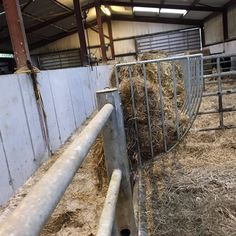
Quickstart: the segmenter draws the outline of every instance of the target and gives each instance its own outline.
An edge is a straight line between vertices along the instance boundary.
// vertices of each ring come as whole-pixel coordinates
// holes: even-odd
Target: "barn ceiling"
[[[102,0],[98,1],[90,0],[82,0],[81,2],[83,11],[87,13],[86,23],[88,27],[96,25],[96,20],[95,5],[105,5],[111,10],[111,19],[115,20],[151,22],[170,23],[193,25],[200,25],[208,18],[212,15],[218,12],[223,12],[225,8],[233,4],[234,0],[155,0]],[[20,4],[30,49],[36,48],[76,32],[76,23],[73,6],[73,0],[20,0]],[[11,45],[7,26],[3,7],[0,3],[0,49],[2,52],[11,51]],[[144,7],[159,8],[160,11],[156,13],[138,12],[133,11],[133,6]],[[187,14],[183,15],[164,13],[160,12],[162,8],[181,9],[185,9]]]

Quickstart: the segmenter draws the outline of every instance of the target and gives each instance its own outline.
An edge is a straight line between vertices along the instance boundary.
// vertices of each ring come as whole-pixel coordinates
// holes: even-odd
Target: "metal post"
[[[218,96],[219,112],[219,116],[220,128],[224,128],[224,124],[223,107],[223,100],[222,91],[221,76],[220,59],[218,56],[217,61],[217,71],[218,75],[217,79],[218,83]]]
[[[103,24],[102,20],[101,11],[98,5],[96,8],[96,12],[97,22],[99,33],[100,41],[102,56],[102,60],[103,62],[107,62],[106,48],[105,43],[103,28]]]
[[[19,0],[3,0],[3,5],[5,10],[7,23],[10,35],[12,46],[14,53],[14,57],[16,62],[17,68],[17,69],[21,69],[23,67],[27,66],[27,60],[30,60],[30,57],[28,45],[24,26],[20,7],[19,2]]]
[[[86,40],[84,30],[83,17],[82,19],[81,8],[80,1],[78,0],[73,0],[75,12],[76,19],[77,23],[78,35],[79,35],[80,47],[82,62],[84,66],[89,64],[88,60],[88,56],[87,49]]]
[[[114,61],[115,57],[115,52],[113,39],[112,26],[111,21],[112,20],[108,19],[107,23],[108,29],[108,33],[109,35],[110,45],[112,58]]]
[[[113,171],[110,182],[105,202],[101,217],[99,223],[98,231],[97,232],[97,236],[114,236],[114,233],[118,235],[119,235],[118,232],[112,232],[115,219],[116,205],[119,193],[122,174],[121,170],[117,169]]]
[[[99,91],[97,93],[98,108],[101,109],[105,103],[110,103],[115,107],[109,119],[104,127],[102,131],[102,136],[104,144],[104,149],[106,166],[109,178],[110,178],[114,169],[120,169],[122,172],[122,179],[120,191],[118,200],[117,205],[116,218],[117,228],[119,232],[126,229],[130,231],[132,236],[137,236],[137,231],[135,221],[133,205],[132,198],[132,193],[130,181],[130,176],[128,160],[127,152],[126,147],[126,141],[124,127],[123,115],[121,105],[120,97],[117,89],[109,89],[105,90]]]
[[[222,16],[223,30],[224,42],[229,38],[228,27],[228,13],[227,15],[228,9],[226,9],[225,11],[224,9]]]

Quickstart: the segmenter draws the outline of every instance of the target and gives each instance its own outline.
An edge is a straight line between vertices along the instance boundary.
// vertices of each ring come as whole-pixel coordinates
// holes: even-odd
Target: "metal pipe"
[[[204,60],[212,59],[216,58],[231,57],[236,57],[236,54],[234,53],[230,54],[221,54],[208,56],[204,56],[203,59]]]
[[[27,236],[38,235],[45,224],[48,218],[57,205],[78,169],[85,158],[89,150],[96,139],[97,135],[98,135],[110,116],[114,108],[112,104],[106,104],[84,129],[78,137],[74,140],[70,146],[53,165],[36,185],[32,189],[13,213],[6,218],[2,225],[0,225],[0,236]]]
[[[147,79],[146,68],[145,64],[143,64],[143,68],[144,84],[145,97],[147,113],[148,117],[147,116],[148,123],[147,121],[149,133],[149,140],[150,146],[152,159],[154,156],[153,143],[152,134],[151,119],[150,114],[149,101],[147,85]]]
[[[112,174],[105,202],[103,210],[100,218],[98,230],[96,235],[99,236],[111,236],[114,223],[115,219],[116,205],[118,198],[119,192],[122,176],[122,171],[119,169],[115,169]]]
[[[134,89],[132,75],[131,71],[131,67],[129,65],[129,77],[131,92],[132,108],[133,115],[134,119],[135,133],[137,141],[138,155],[138,164],[141,169],[142,167],[142,162],[140,148],[139,136],[137,120],[137,110],[135,104]]]
[[[183,59],[192,58],[201,58],[202,56],[202,54],[193,54],[195,55],[181,56],[176,56],[165,58],[160,59],[156,59],[145,61],[140,61],[128,63],[117,64],[116,67],[125,66],[135,65],[138,64],[146,64],[160,62],[170,61]]]
[[[220,92],[216,92],[203,93],[202,97],[203,97],[218,96],[219,94],[220,93],[222,95],[236,94],[236,89],[231,89],[227,90],[223,90]]]
[[[225,76],[232,75],[236,75],[236,71],[234,70],[232,71],[224,72],[220,72],[220,71],[216,73],[207,75],[204,75],[204,79],[215,77],[220,76],[218,75]]]
[[[160,63],[157,63],[158,71],[158,76],[157,81],[159,85],[160,101],[161,107],[161,111],[162,127],[163,139],[164,145],[164,149],[166,153],[168,148],[168,147],[166,136],[167,138],[165,123],[165,116],[164,105],[164,101],[162,87],[162,83],[161,74]]]

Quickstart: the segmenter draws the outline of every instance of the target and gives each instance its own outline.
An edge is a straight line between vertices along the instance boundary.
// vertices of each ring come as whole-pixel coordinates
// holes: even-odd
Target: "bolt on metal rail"
[[[119,95],[116,89],[106,90],[97,92],[97,98],[100,111],[97,114],[89,123],[80,134],[64,152],[61,156],[31,190],[16,209],[5,220],[0,226],[0,236],[30,236],[39,235],[40,232],[60,200],[84,160],[92,145],[101,131],[103,139],[105,156],[108,175],[111,180],[108,192],[108,197],[105,204],[98,235],[119,235],[119,232],[128,228],[133,236],[137,235],[132,202],[132,193],[129,178],[129,169],[127,156],[124,130],[122,131],[124,127]],[[103,229],[104,221],[109,227]],[[116,197],[111,197],[114,193]],[[106,234],[100,234],[102,233],[106,231]]]

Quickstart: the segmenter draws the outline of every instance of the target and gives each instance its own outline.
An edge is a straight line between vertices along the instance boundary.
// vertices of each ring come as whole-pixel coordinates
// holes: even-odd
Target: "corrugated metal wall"
[[[21,75],[10,75],[0,76],[0,171],[1,175],[0,182],[0,205],[6,202],[9,198],[32,174],[48,156],[48,151],[41,127],[41,122],[30,78],[28,75],[23,74]],[[95,92],[108,86],[108,83],[112,68],[111,66],[99,66],[92,69],[85,67],[68,69],[44,71],[38,74],[38,80],[44,104],[49,135],[49,144],[50,148],[53,152],[59,148],[71,135],[92,113],[96,108]]]

